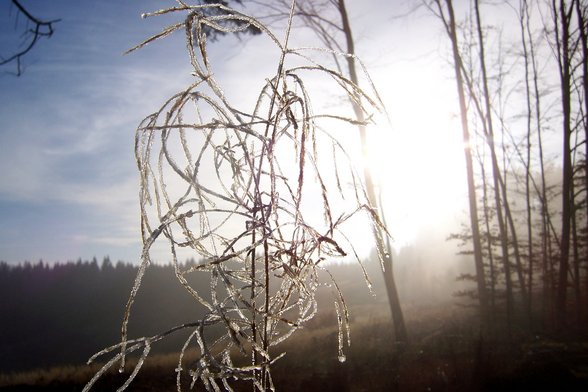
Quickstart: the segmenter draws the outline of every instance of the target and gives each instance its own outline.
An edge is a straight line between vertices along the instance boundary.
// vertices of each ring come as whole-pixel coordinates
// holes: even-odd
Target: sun
[[[461,130],[456,112],[450,83],[446,80],[430,80],[420,75],[420,85],[392,80],[387,83],[396,87],[392,92],[401,96],[401,100],[392,94],[388,93],[390,125],[373,127],[368,130],[368,151],[367,164],[378,184],[382,194],[382,202],[387,223],[394,239],[394,248],[410,245],[424,228],[454,224],[458,221],[465,206],[466,176]]]
[[[430,233],[435,233],[435,241],[442,241],[458,229],[468,205],[466,174],[462,136],[454,85],[451,79],[436,72],[425,73],[419,68],[407,67],[398,73],[388,73],[378,81],[376,75],[375,80],[388,115],[374,116],[374,123],[367,126],[367,155],[362,158],[358,137],[347,138],[345,147],[355,162],[356,169],[361,173],[362,161],[371,174],[376,186],[376,191],[382,202],[381,214],[392,237],[392,247],[397,251],[416,242],[431,244],[431,238],[422,238]],[[376,244],[368,221],[350,225],[346,234],[355,240],[352,244],[362,256],[368,256]]]

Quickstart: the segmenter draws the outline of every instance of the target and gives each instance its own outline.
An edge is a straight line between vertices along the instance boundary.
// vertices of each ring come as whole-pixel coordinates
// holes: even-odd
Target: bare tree
[[[585,2],[576,1],[576,11],[578,22],[578,32],[580,36],[580,48],[581,76],[580,99],[583,95],[583,100],[584,104],[581,108],[582,115],[581,117],[584,134],[584,175],[583,184],[584,192],[588,192],[588,4]],[[584,202],[584,209],[585,218],[584,223],[584,231],[582,235],[584,243],[584,247],[588,246],[588,202]],[[584,294],[584,302],[582,307],[584,314],[584,324],[588,324],[588,310],[586,305],[588,302],[588,292]],[[586,290],[588,291],[588,264],[585,267]],[[585,257],[587,252],[585,249]]]
[[[436,11],[431,8],[442,21],[451,42],[453,61],[453,66],[455,74],[456,86],[458,94],[464,151],[468,190],[470,225],[472,232],[472,239],[474,250],[474,258],[476,273],[476,279],[481,318],[485,322],[489,317],[488,298],[480,232],[475,181],[473,163],[467,104],[466,103],[466,90],[463,72],[463,63],[460,50],[457,33],[457,27],[452,0],[435,0]]]
[[[480,0],[472,0],[465,5],[463,20],[450,20],[453,9],[451,1],[436,0],[425,3],[442,19],[455,53],[453,65],[460,68],[459,76],[467,99],[461,107],[476,113],[467,119],[474,130],[478,129],[486,146],[479,158],[486,193],[486,172],[491,179],[495,202],[492,217],[498,227],[507,301],[507,315],[514,314],[513,304],[520,298],[529,321],[534,311],[534,287],[540,278],[543,283],[543,321],[552,318],[561,333],[572,324],[568,316],[574,306],[577,326],[581,326],[585,309],[582,281],[586,273],[586,226],[588,183],[586,179],[588,150],[587,111],[588,37],[586,22],[586,2],[575,0],[521,1],[516,5],[509,3],[494,6],[507,6],[515,11],[520,29],[519,38],[510,42],[513,51],[503,51],[500,44],[496,52],[487,51],[486,42],[496,38],[502,43],[500,24],[484,26],[486,15]],[[543,136],[546,129],[560,129],[563,149],[557,156],[561,161],[561,184],[557,178],[549,186],[547,179]],[[525,104],[510,118],[505,110],[511,94],[516,95],[514,102]],[[558,95],[552,92],[553,81],[542,80],[545,70],[553,70],[558,79]],[[457,34],[452,34],[451,24],[464,35],[464,43],[457,45]],[[541,103],[546,97],[552,98],[555,105],[547,105],[546,111]],[[554,195],[561,197],[560,206],[551,205]],[[523,199],[524,210],[516,209],[518,198]],[[491,230],[488,220],[489,214],[485,210],[486,232]],[[489,242],[487,256],[494,258],[492,246]],[[506,58],[509,68],[508,74],[501,68]],[[534,213],[535,204],[540,206],[540,213]],[[491,166],[484,167],[486,155]],[[499,67],[490,65],[494,57]],[[537,11],[533,22],[532,9]],[[568,298],[573,289],[574,299]],[[521,236],[522,229],[526,231],[526,236]]]
[[[572,207],[573,200],[572,191],[572,181],[573,175],[571,142],[572,128],[571,98],[572,78],[571,60],[572,54],[571,20],[573,9],[574,1],[568,3],[564,0],[552,0],[552,10],[557,62],[559,70],[562,112],[562,130],[563,144],[562,158],[563,162],[562,169],[563,184],[562,189],[562,216],[558,290],[556,306],[557,312],[557,322],[561,330],[566,323],[567,307],[567,298],[571,233]]]
[[[522,53],[524,64],[524,74],[526,122],[526,136],[525,175],[525,198],[527,225],[528,278],[527,285],[529,293],[529,298],[527,304],[527,310],[528,316],[531,321],[532,309],[533,276],[534,262],[533,235],[533,219],[531,179],[532,175],[531,147],[532,143],[533,120],[533,116],[531,88],[531,63],[535,59],[529,54],[532,50],[532,37],[526,33],[529,26],[529,9],[527,0],[521,0],[519,6],[518,12],[521,32]]]
[[[310,1],[298,1],[295,13],[305,26],[311,29],[324,45],[335,53],[341,53],[345,54],[344,58],[333,56],[334,63],[339,72],[347,76],[353,85],[360,87],[357,60],[352,28],[344,0],[332,0]],[[389,241],[384,242],[383,238],[389,235],[385,233],[374,227],[374,236],[377,252],[382,264],[382,269],[395,331],[395,339],[399,342],[407,342],[407,332],[400,300],[395,281],[392,255],[392,251]],[[358,123],[357,128],[360,136],[362,155],[365,160],[369,155],[367,139],[366,117],[362,108],[361,97],[356,94],[352,94],[348,97]],[[379,215],[383,217],[383,205],[379,202],[383,198],[377,194],[375,179],[365,162],[363,168],[363,176],[370,205],[378,211]],[[248,0],[265,8],[269,19],[278,20],[286,18],[289,1],[285,0],[270,1],[264,0]]]

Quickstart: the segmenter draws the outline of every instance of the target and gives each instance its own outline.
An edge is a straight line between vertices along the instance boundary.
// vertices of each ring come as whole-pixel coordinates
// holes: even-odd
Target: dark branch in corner
[[[54,31],[53,24],[58,22],[62,19],[58,19],[46,21],[36,18],[24,7],[20,4],[18,0],[11,0],[13,5],[17,8],[19,13],[23,15],[30,22],[35,26],[32,28],[27,28],[23,33],[23,37],[28,40],[31,36],[29,43],[23,49],[7,58],[0,57],[0,66],[8,64],[12,62],[16,62],[16,76],[22,75],[23,69],[21,58],[31,51],[41,37],[51,37]]]

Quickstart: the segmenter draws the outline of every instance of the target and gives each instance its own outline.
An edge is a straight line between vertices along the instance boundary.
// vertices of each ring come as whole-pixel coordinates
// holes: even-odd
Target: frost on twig
[[[381,225],[340,143],[326,132],[321,122],[337,127],[352,120],[327,113],[314,114],[305,78],[311,72],[330,79],[346,93],[378,108],[377,94],[367,94],[340,74],[313,61],[309,54],[317,51],[288,48],[289,26],[282,40],[255,19],[222,5],[189,6],[179,1],[178,7],[157,11],[150,15],[181,13],[186,15],[183,22],[172,25],[132,50],[179,30],[184,30],[195,82],[168,99],[158,111],[144,119],[137,129],[135,151],[141,181],[140,196],[143,248],[140,267],[126,307],[120,343],[102,351],[98,355],[118,352],[86,386],[88,391],[103,372],[117,363],[124,369],[125,357],[133,351],[143,350],[136,367],[121,391],[136,374],[151,346],[163,337],[180,329],[192,331],[181,349],[177,370],[177,390],[183,390],[181,374],[188,371],[193,383],[200,382],[208,391],[229,390],[234,379],[251,380],[256,390],[274,390],[269,366],[282,355],[273,358],[269,350],[290,336],[317,313],[316,290],[323,284],[333,287],[340,331],[339,358],[344,361],[343,344],[349,344],[348,313],[343,297],[331,276],[322,284],[320,278],[325,260],[357,253],[340,228],[353,216],[363,213],[376,225]],[[215,76],[208,58],[204,27],[229,32],[253,26],[271,39],[281,54],[276,61],[276,73],[266,79],[252,110],[246,111],[229,102]],[[153,337],[130,340],[127,327],[132,307],[144,273],[151,261],[150,249],[158,238],[168,243],[178,281],[195,300],[207,309],[206,317]],[[186,277],[191,274],[209,274],[210,292],[203,293],[189,284]],[[202,261],[187,268],[178,262],[178,249],[187,249]],[[216,341],[207,341],[204,332],[212,325],[225,331]],[[183,363],[187,352],[196,353],[197,361],[190,365]],[[222,9],[222,13],[204,12],[211,7]],[[296,66],[288,66],[291,57],[296,58]]]

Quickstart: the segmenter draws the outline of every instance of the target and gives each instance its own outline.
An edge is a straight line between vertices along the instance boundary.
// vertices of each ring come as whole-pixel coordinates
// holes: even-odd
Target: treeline
[[[107,257],[99,264],[95,258],[91,261],[49,265],[44,263],[11,265],[0,261],[0,312],[2,319],[0,326],[0,372],[16,371],[53,365],[83,363],[93,354],[117,342],[120,337],[120,327],[127,299],[137,272],[137,267],[120,261],[114,264]],[[172,265],[153,265],[146,272],[142,287],[138,294],[130,322],[130,332],[133,337],[152,335],[166,330],[178,324],[199,318],[203,312],[177,282]],[[158,346],[161,351],[176,350],[180,341],[171,337]],[[195,286],[208,285],[208,280],[198,281],[199,275],[194,275],[189,282]]]
[[[0,326],[0,374],[48,366],[85,363],[90,356],[106,347],[118,343],[125,306],[139,267],[120,261],[114,264],[107,256],[101,263],[96,260],[71,262],[65,264],[27,263],[15,265],[0,262],[0,312],[2,319]],[[129,329],[131,338],[154,335],[165,331],[177,325],[198,320],[204,315],[205,309],[195,301],[179,283],[174,273],[174,266],[154,264],[147,268],[131,314]],[[367,265],[370,275],[376,278],[374,290],[378,292],[377,300],[372,296],[361,276],[358,265],[334,265],[329,268],[340,284],[350,306],[379,302],[385,304],[383,285],[379,281],[378,264],[374,262]],[[188,275],[188,283],[203,296],[210,292],[210,277],[208,273],[196,273]],[[167,337],[152,348],[160,352],[177,352],[187,336],[180,334]],[[320,295],[319,301],[323,309],[332,308],[332,290],[326,289]],[[188,260],[183,266],[194,264],[195,260]],[[331,320],[336,326],[336,317]]]

